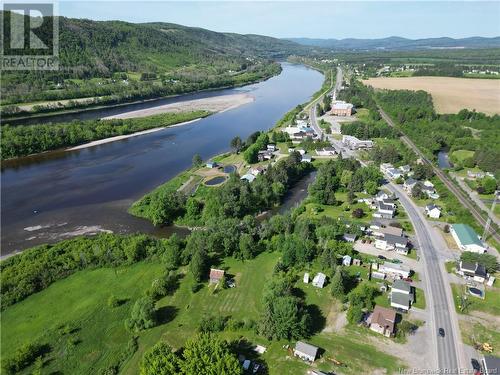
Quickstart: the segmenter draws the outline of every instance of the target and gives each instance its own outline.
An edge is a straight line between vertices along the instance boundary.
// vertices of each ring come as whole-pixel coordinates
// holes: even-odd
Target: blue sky
[[[441,37],[500,36],[500,1],[455,1],[451,2],[431,1],[334,1],[327,2],[285,1],[270,2],[230,1],[82,1],[60,0],[59,11],[62,16],[100,20],[122,20],[132,22],[148,22],[159,21],[201,27],[216,31],[260,34],[278,37],[345,38],[377,38],[397,35],[410,38]]]

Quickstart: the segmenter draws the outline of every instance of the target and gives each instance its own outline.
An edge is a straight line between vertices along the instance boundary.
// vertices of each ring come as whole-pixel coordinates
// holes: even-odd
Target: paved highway
[[[404,134],[401,138],[421,159],[432,167],[434,172],[446,186],[466,208],[470,210],[471,213],[481,226],[486,226],[486,221],[477,208],[461,190],[453,184],[445,173],[440,169],[436,167],[428,160],[411,140]],[[391,126],[395,127],[395,125],[391,118],[380,108],[379,108],[382,118]],[[490,227],[489,232],[496,241],[500,243],[500,236],[496,232],[494,228]]]
[[[393,184],[387,184],[388,189],[395,193],[400,203],[405,209],[411,220],[415,229],[419,252],[424,264],[425,271],[422,276],[426,279],[427,289],[426,300],[432,315],[431,327],[434,335],[433,340],[436,347],[437,363],[433,366],[423,362],[422,367],[426,369],[439,369],[445,373],[459,373],[460,368],[465,369],[467,365],[460,350],[460,336],[455,333],[459,331],[457,315],[454,309],[453,297],[450,289],[444,279],[444,266],[438,255],[437,251],[439,244],[429,224],[417,206],[407,196],[400,187]],[[439,327],[445,330],[445,337],[439,337],[438,332]]]
[[[337,69],[337,73],[335,83],[332,91],[331,88],[326,91],[310,104],[309,114],[311,126],[321,139],[321,137],[325,136],[320,126],[318,125],[316,117],[316,105],[322,100],[324,96],[332,92],[334,97],[335,98],[342,85],[343,77],[343,73],[340,65]],[[331,137],[327,136],[328,140]]]

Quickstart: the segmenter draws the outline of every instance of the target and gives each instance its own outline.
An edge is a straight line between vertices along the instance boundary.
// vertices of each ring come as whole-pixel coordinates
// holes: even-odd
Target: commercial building
[[[464,251],[468,251],[478,253],[483,253],[487,250],[486,247],[480,239],[476,232],[467,224],[453,224],[450,229],[450,232],[455,241],[460,249]]]
[[[336,116],[351,116],[353,111],[353,105],[344,101],[334,101],[332,104],[330,114]]]

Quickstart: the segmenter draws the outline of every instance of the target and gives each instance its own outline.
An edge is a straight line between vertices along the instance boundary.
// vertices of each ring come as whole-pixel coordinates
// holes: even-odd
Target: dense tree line
[[[59,71],[13,71],[2,74],[2,99],[4,104],[89,97],[116,94],[121,95],[124,100],[127,95],[144,98],[232,85],[255,81],[279,73],[280,66],[268,59],[278,55],[289,55],[293,48],[293,43],[266,37],[219,33],[170,24],[133,24],[119,21],[97,22],[89,20],[59,17]],[[107,93],[103,93],[104,85],[91,82],[94,77],[118,80],[128,79],[128,84],[111,84]],[[48,34],[52,32],[50,17],[46,17],[38,32]],[[158,77],[161,84],[157,85],[157,81],[139,81],[139,76]],[[23,17],[14,13],[5,12],[5,22],[10,23],[10,17]],[[134,80],[142,89],[128,88]],[[5,45],[9,45],[10,36],[7,32]],[[89,81],[81,85],[80,80]]]
[[[362,168],[358,161],[351,159],[341,159],[339,160],[330,160],[324,164],[319,169],[315,182],[309,186],[309,193],[312,201],[320,204],[335,205],[337,204],[335,193],[340,190],[352,193],[367,190],[371,193],[376,191],[382,180],[382,176],[379,170],[375,167],[368,167]]]
[[[33,294],[46,288],[53,283],[83,269],[103,267],[116,267],[121,265],[132,264],[139,261],[155,257],[162,257],[169,247],[169,240],[156,240],[143,235],[120,236],[111,234],[101,234],[91,238],[81,237],[64,241],[51,245],[43,245],[32,248],[1,262],[0,267],[2,285],[1,296],[1,307],[5,308]]]
[[[159,342],[144,354],[143,358],[140,364],[140,375],[179,375],[183,374],[188,375],[198,374],[217,375],[235,375],[242,374],[243,370],[236,356],[228,342],[213,334],[207,333],[201,333],[191,338],[187,341],[182,349],[176,352],[165,342]]]
[[[361,121],[356,121],[352,122],[349,122],[342,124],[342,134],[351,135],[361,139],[386,138],[397,138],[398,134],[397,130],[389,126],[384,122],[377,122],[372,124],[368,124]]]
[[[119,135],[130,134],[139,131],[153,128],[162,127],[211,115],[206,110],[180,113],[167,113],[147,117],[126,119],[96,120],[75,121],[66,123],[12,126],[6,125],[2,127],[2,136],[0,140],[1,154],[1,159],[5,159],[23,156],[75,145]]]
[[[398,90],[396,91],[382,91],[377,94],[377,99],[385,110],[393,116],[401,125],[402,129],[429,157],[434,158],[439,151],[444,149],[452,152],[456,150],[465,150],[474,151],[473,157],[462,165],[470,168],[476,165],[483,170],[494,173],[498,178],[500,174],[500,167],[498,163],[500,156],[500,135],[498,131],[500,124],[500,115],[489,116],[475,111],[463,110],[456,114],[447,114],[439,115],[434,112],[431,95],[423,91],[416,91]]]

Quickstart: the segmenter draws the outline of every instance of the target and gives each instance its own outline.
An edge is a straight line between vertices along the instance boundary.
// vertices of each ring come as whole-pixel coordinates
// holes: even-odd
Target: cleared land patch
[[[377,89],[381,89],[400,90],[404,89],[413,90],[423,90],[429,92],[432,96],[436,109],[438,113],[456,113],[464,108],[481,112],[491,115],[494,114],[500,114],[500,80],[469,79],[465,78],[439,77],[404,77],[400,78],[382,77],[377,78],[372,78],[363,81],[364,84],[369,85]]]

